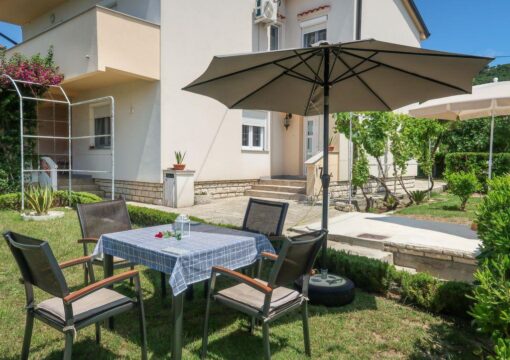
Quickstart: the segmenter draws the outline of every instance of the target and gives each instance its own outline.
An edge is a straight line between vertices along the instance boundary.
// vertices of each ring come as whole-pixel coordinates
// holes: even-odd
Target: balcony
[[[142,79],[150,81],[160,80],[160,29],[158,25],[112,10],[96,6],[70,19],[35,36],[8,50],[8,55],[17,52],[29,55],[38,53],[45,54],[50,46],[53,45],[55,62],[66,77],[63,84],[68,91],[74,92],[112,85],[136,79]]]
[[[19,25],[23,25],[32,21],[33,20],[65,2],[67,0],[39,0],[35,1],[31,0],[0,0],[0,21],[4,21]]]

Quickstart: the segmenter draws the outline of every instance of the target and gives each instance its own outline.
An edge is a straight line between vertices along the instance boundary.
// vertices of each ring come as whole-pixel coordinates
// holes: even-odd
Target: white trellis
[[[68,142],[67,152],[68,162],[67,169],[58,169],[58,172],[68,173],[68,190],[70,195],[72,188],[72,179],[73,173],[83,173],[88,174],[111,173],[111,195],[112,201],[115,197],[115,116],[115,99],[111,96],[102,97],[89,100],[72,103],[63,88],[58,85],[43,85],[38,83],[22,80],[14,79],[10,76],[6,74],[1,74],[0,76],[8,79],[11,83],[18,96],[20,117],[19,121],[20,127],[20,139],[21,177],[20,181],[21,195],[21,209],[23,210],[25,206],[25,174],[40,173],[48,170],[42,169],[26,169],[24,149],[25,139],[36,139],[65,140]],[[67,136],[54,136],[34,134],[36,135],[25,134],[24,128],[25,124],[24,109],[23,107],[24,101],[47,102],[53,104],[59,104],[67,106],[67,115],[68,131]],[[102,137],[110,137],[110,142],[111,170],[98,170],[74,169],[72,165],[72,144],[73,140],[93,139]],[[96,135],[72,136],[72,108],[85,105],[101,104],[107,102],[110,104],[110,134],[104,135]],[[52,97],[48,98],[33,96],[24,96],[21,90],[21,86],[29,86],[48,87],[58,90],[61,94],[64,100],[59,100]],[[55,113],[53,110],[53,121],[56,122]]]

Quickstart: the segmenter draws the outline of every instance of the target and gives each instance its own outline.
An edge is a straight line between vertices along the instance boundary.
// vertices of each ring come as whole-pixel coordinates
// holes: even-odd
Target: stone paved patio
[[[198,217],[211,222],[241,226],[249,197],[244,196],[240,197],[212,200],[211,204],[197,205],[192,207],[176,209],[159,205],[154,205],[132,202],[129,203],[136,205],[160,210],[170,212],[180,213]],[[289,203],[289,208],[284,229],[287,230],[293,227],[296,227],[320,221],[321,217],[321,205],[310,205],[291,200],[281,200]],[[343,213],[330,207],[330,218]],[[273,199],[268,199],[274,201]]]

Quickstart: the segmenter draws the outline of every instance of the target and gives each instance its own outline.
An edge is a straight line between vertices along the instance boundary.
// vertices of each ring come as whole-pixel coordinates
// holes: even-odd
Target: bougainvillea
[[[19,190],[21,172],[20,167],[20,127],[19,98],[10,80],[4,76],[0,76],[0,177],[0,181],[3,185],[0,191],[5,192]],[[29,57],[19,54],[15,54],[8,58],[4,50],[0,50],[0,75],[5,74],[17,80],[22,80],[37,83],[43,86],[38,86],[18,83],[19,89],[24,96],[41,97],[47,90],[49,85],[57,85],[62,82],[63,76],[54,62],[52,49],[50,48],[46,56],[36,55]],[[33,120],[24,122],[24,133],[29,134],[34,134],[36,129],[37,105],[36,101],[24,100],[23,105],[24,118]],[[32,139],[26,139],[25,143],[26,165],[36,159],[26,154],[32,154],[36,142]],[[38,166],[32,162],[31,166]]]

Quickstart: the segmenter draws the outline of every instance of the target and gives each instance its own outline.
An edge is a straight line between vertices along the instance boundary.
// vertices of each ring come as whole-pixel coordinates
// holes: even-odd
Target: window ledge
[[[243,153],[254,154],[269,154],[269,152],[268,150],[264,150],[248,149],[241,149],[242,154]]]

